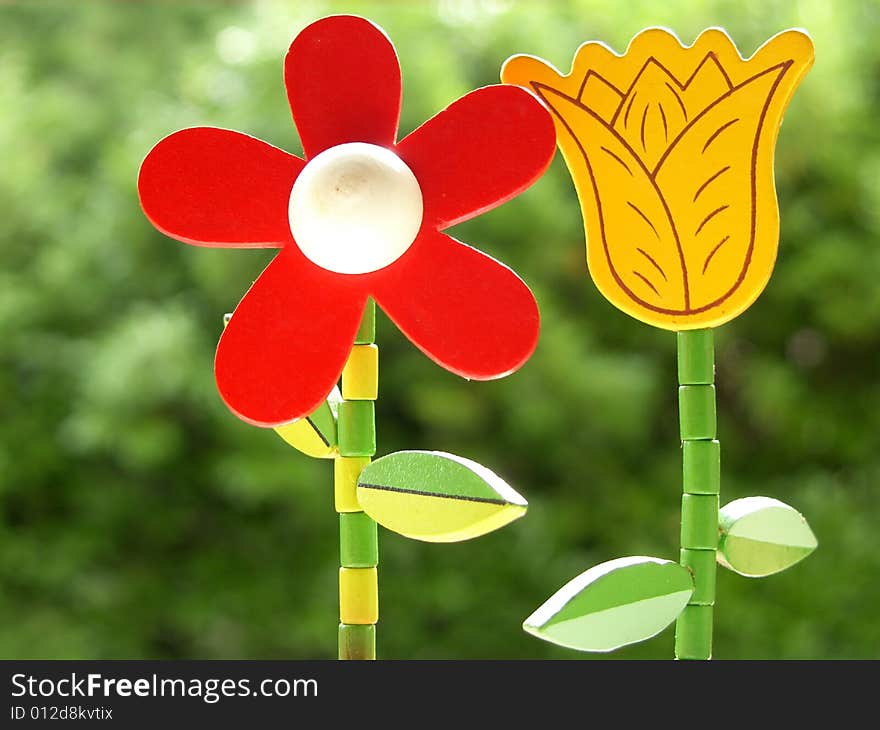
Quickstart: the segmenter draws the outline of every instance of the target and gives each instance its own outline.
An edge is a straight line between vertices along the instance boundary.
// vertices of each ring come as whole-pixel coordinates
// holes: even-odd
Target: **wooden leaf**
[[[660,632],[679,616],[693,593],[694,587],[691,572],[677,563],[652,557],[634,556],[609,561],[591,568],[566,584],[525,620],[523,627],[526,631],[546,641],[582,651],[605,652],[650,638]]]
[[[499,528],[526,513],[527,502],[497,475],[473,461],[447,453],[422,451],[404,451],[387,455],[369,464],[359,475],[357,492],[359,503],[365,512],[382,526],[405,536],[429,542],[456,542],[476,537]]]
[[[720,564],[741,575],[752,577],[762,577],[779,572],[797,563],[814,551],[818,544],[816,538],[804,517],[793,508],[780,501],[766,497],[750,497],[732,501],[720,510],[719,518],[721,533],[717,556]]]
[[[317,458],[333,458],[338,455],[337,440],[337,410],[342,398],[338,388],[334,387],[326,401],[319,406],[316,410],[307,416],[291,423],[275,428],[276,433],[290,445],[305,454]]]

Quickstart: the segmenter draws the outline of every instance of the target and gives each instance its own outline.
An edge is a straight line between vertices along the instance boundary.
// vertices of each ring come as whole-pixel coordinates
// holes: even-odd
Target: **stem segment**
[[[714,346],[712,329],[677,332],[679,396],[679,414],[683,464],[683,489],[681,519],[681,542],[680,563],[694,572],[695,592],[677,621],[675,636],[675,659],[711,659],[715,591],[720,479],[720,442],[716,439],[717,431],[714,377]]]
[[[358,476],[376,452],[375,403],[378,387],[378,349],[375,344],[375,303],[368,300],[353,348],[342,374],[342,400],[338,414],[338,435],[339,455],[334,462],[335,509],[339,513],[340,543],[338,656],[342,660],[376,659],[376,625],[378,621],[378,540],[376,523],[360,508],[356,493]]]

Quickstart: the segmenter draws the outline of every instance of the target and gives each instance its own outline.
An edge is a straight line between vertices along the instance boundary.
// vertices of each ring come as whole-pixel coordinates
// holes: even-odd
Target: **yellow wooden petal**
[[[641,159],[597,114],[575,101],[548,88],[537,86],[538,92],[562,121],[560,143],[574,179],[588,233],[588,265],[595,283],[608,299],[627,312],[655,311],[667,317],[686,310],[686,289],[679,242],[669,212],[657,187]]]
[[[768,109],[786,76],[792,72],[791,60],[772,66],[732,89],[695,118],[662,157],[655,173],[655,180],[670,210],[679,235],[688,279],[688,298],[689,318],[704,325],[729,319],[747,308],[763,290],[771,275],[777,252],[779,221],[772,179],[773,139],[768,143],[763,137],[775,137],[779,121],[768,119]]]
[[[652,169],[671,143],[688,123],[687,110],[681,99],[680,89],[677,81],[663,65],[652,59],[645,66],[613,115],[612,127],[639,155],[647,168]],[[592,99],[584,94],[584,98],[592,108]]]

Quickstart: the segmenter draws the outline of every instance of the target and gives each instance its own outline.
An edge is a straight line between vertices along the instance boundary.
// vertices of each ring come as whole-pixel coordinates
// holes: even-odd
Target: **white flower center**
[[[346,143],[328,149],[317,155],[306,164],[293,185],[289,201],[289,223],[294,239],[305,256],[320,267],[339,273],[358,274],[378,270],[397,260],[413,243],[421,225],[423,214],[423,201],[420,187],[412,171],[398,156],[388,149],[367,143]]]

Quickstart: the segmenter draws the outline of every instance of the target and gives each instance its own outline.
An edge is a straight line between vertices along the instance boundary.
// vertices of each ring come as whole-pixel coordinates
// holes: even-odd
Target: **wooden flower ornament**
[[[816,549],[816,539],[803,517],[789,505],[764,497],[745,498],[720,507],[720,456],[715,401],[713,328],[736,317],[754,302],[770,279],[777,253],[779,221],[773,175],[774,146],[784,110],[813,61],[813,46],[807,34],[791,29],[770,39],[750,59],[744,59],[722,29],[708,29],[688,48],[666,30],[653,28],[636,35],[624,55],[617,55],[601,43],[589,42],[579,48],[568,76],[532,56],[515,56],[503,66],[502,80],[531,89],[554,114],[560,145],[578,192],[586,231],[588,268],[599,290],[615,307],[650,325],[678,332],[679,427],[682,449],[681,547],[677,562],[644,555],[603,562],[571,580],[524,621],[524,629],[544,639],[584,651],[606,651],[649,638],[676,620],[675,655],[681,659],[710,659],[717,564],[746,576],[761,577],[791,566]]]
[[[223,401],[243,420],[262,427],[279,426],[309,414],[323,402],[337,382],[350,351],[368,298],[372,297],[417,347],[444,368],[473,380],[502,377],[521,366],[536,347],[539,327],[538,308],[530,290],[510,268],[440,232],[515,197],[546,170],[555,150],[553,120],[529,92],[510,86],[487,86],[466,95],[397,142],[402,78],[395,50],[383,31],[370,22],[355,16],[332,16],[311,24],[294,39],[284,63],[284,77],[289,101],[305,154],[305,160],[240,132],[204,127],[181,130],[160,141],[144,159],[137,185],[143,210],[159,231],[186,243],[203,246],[280,248],[279,252],[240,302],[219,341],[214,372]]]
[[[544,100],[556,118],[560,147],[574,179],[585,221],[589,271],[602,294],[623,311],[649,324],[676,331],[718,326],[749,308],[767,284],[776,259],[779,221],[773,177],[774,146],[783,114],[797,86],[812,64],[813,47],[808,35],[791,29],[772,38],[745,61],[724,31],[709,28],[688,48],[669,32],[655,27],[638,34],[622,57],[596,41],[579,47],[570,74],[562,75],[542,60],[525,55],[511,58],[502,71],[503,80],[532,89]]]
[[[288,96],[305,155],[305,160],[239,132],[203,127],[179,131],[159,142],[147,156],[140,170],[139,191],[144,212],[159,230],[186,243],[209,246],[281,248],[229,317],[216,353],[215,376],[223,400],[238,417],[258,426],[273,427],[286,442],[311,457],[334,459],[334,505],[339,515],[340,552],[338,652],[339,659],[375,659],[378,612],[378,523],[405,536],[434,543],[472,539],[523,516],[528,503],[497,475],[473,461],[442,452],[402,451],[371,460],[376,453],[375,402],[378,395],[378,346],[374,343],[376,302],[418,348],[446,369],[470,379],[495,379],[517,370],[536,348],[539,313],[531,291],[510,268],[441,232],[517,196],[546,170],[555,151],[555,129],[549,113],[530,92],[507,85],[487,86],[466,95],[397,142],[401,94],[400,67],[392,44],[378,26],[355,16],[331,16],[309,25],[293,41],[283,67]]]

